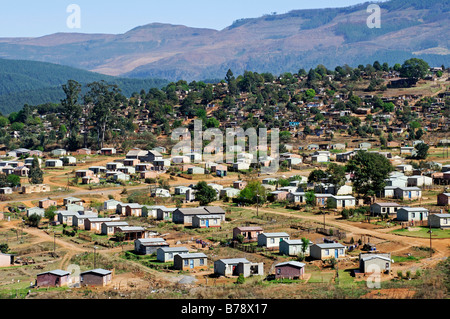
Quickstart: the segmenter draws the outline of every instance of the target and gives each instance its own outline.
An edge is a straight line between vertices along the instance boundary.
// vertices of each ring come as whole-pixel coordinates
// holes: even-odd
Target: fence
[[[418,221],[413,221],[401,222],[402,229],[409,227],[422,226],[428,226],[428,221],[426,220],[420,220]]]

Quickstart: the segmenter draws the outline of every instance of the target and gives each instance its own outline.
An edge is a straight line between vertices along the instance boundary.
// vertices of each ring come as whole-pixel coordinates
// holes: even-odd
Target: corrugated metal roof
[[[305,267],[305,264],[300,262],[294,261],[290,261],[286,262],[283,262],[275,265],[275,267],[283,266],[288,265],[295,266],[293,267],[298,267],[300,268]]]
[[[111,274],[111,271],[109,270],[98,268],[96,269],[85,271],[79,274],[81,274],[82,275],[88,273],[96,273],[102,275],[106,275]]]
[[[177,256],[181,257],[182,259],[195,258],[207,258],[207,256],[205,254],[201,253],[186,253],[182,254],[178,254]]]
[[[57,276],[63,276],[70,275],[70,272],[58,269],[54,270],[43,272],[36,275],[41,275],[49,273]]]

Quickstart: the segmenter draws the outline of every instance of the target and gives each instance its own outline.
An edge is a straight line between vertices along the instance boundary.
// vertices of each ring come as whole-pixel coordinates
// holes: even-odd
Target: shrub
[[[240,274],[236,281],[237,284],[244,284],[245,282],[245,276],[244,278],[243,274]]]

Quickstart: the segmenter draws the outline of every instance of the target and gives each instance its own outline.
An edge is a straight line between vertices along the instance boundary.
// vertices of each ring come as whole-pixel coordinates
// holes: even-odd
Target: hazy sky
[[[162,0],[158,1],[152,0],[58,0],[2,0],[0,6],[0,37],[18,37],[23,36],[36,37],[58,32],[107,33],[117,34],[125,32],[137,26],[155,22],[185,25],[191,27],[202,27],[220,30],[232,24],[233,21],[242,18],[252,18],[275,12],[280,14],[299,9],[304,9],[347,6],[367,2],[363,0],[220,0]],[[80,28],[68,28],[67,21],[74,11],[67,12],[67,7],[72,4],[76,4],[80,9]]]

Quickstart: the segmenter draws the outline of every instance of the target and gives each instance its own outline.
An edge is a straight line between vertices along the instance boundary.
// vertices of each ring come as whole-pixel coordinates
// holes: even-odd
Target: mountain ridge
[[[139,26],[119,35],[103,34],[59,33],[38,38],[17,40],[0,38],[0,58],[33,60],[66,65],[108,75],[132,78],[164,78],[174,81],[181,79],[189,81],[207,78],[222,78],[229,67],[236,73],[242,73],[246,70],[277,73],[296,71],[300,68],[309,68],[322,64],[329,68],[345,64],[353,65],[371,63],[378,57],[388,57],[384,62],[400,63],[407,57],[429,58],[429,63],[446,64],[450,63],[449,39],[441,35],[450,33],[449,1],[391,0],[377,3],[381,8],[381,28],[369,29],[365,23],[370,14],[366,9],[370,2],[339,8],[293,10],[287,13],[266,15],[256,18],[238,19],[229,26],[221,30],[155,22]]]

